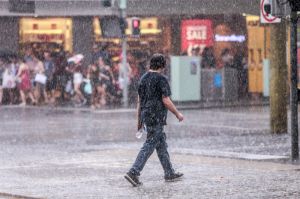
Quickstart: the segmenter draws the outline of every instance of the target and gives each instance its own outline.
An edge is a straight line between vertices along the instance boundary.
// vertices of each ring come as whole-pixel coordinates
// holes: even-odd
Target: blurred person
[[[32,61],[33,52],[32,47],[28,46],[25,48],[24,62],[26,63]]]
[[[106,65],[110,66],[112,65],[111,56],[109,53],[108,48],[109,48],[109,44],[106,42],[104,42],[100,47],[99,55],[98,59],[100,56],[105,64]]]
[[[234,67],[233,66],[233,56],[231,54],[230,49],[227,48],[223,49],[223,50],[221,54],[221,58],[223,65],[223,67],[228,68]]]
[[[98,59],[101,55],[101,53],[97,44],[94,44],[92,48],[92,64],[98,63],[97,62]]]
[[[54,77],[55,68],[54,61],[52,59],[51,55],[49,51],[44,51],[43,58],[44,56],[43,66],[44,64],[45,74],[47,79],[46,82],[45,89],[47,94],[47,98],[50,98],[50,101],[53,102],[54,100],[53,96],[54,94],[54,80],[53,75]]]
[[[200,47],[198,46],[193,48],[192,48],[191,52],[191,56],[200,56],[201,55],[200,52]]]
[[[12,97],[12,102],[15,103],[19,100],[20,96],[19,95],[19,91],[17,85],[18,82],[17,81],[18,78],[16,76],[19,69],[19,65],[18,58],[17,54],[13,54],[9,59],[10,59],[11,69],[12,67],[12,72],[14,75],[15,79],[15,83],[16,85],[12,91],[13,94],[12,95],[13,99]]]
[[[118,81],[121,89],[123,90],[125,85],[125,80],[127,83],[127,85],[130,85],[130,81],[132,77],[132,69],[128,61],[127,60],[126,65],[124,68],[122,61],[120,61],[118,65],[119,71]]]
[[[247,93],[248,81],[248,73],[247,64],[247,60],[244,55],[244,52],[239,49],[238,49],[235,54],[233,58],[233,69],[234,67],[237,71],[238,85],[238,93],[240,98],[245,97],[246,97]]]
[[[19,85],[18,85],[21,98],[21,102],[22,101],[20,105],[23,106],[27,105],[26,104],[26,100],[27,96],[29,96],[33,104],[36,104],[36,101],[31,90],[32,85],[31,84],[30,75],[29,66],[23,62],[21,62],[19,68],[17,75],[16,75],[18,79]]]
[[[215,68],[216,66],[216,60],[213,53],[213,48],[211,47],[205,47],[202,53],[201,68],[209,69],[210,68]]]
[[[3,75],[3,82],[2,87],[4,91],[4,88],[7,92],[9,97],[9,104],[12,104],[14,100],[13,92],[16,86],[16,69],[14,64],[10,63],[10,61],[8,61],[5,65],[5,69]]]
[[[90,77],[93,90],[92,95],[92,108],[100,108],[105,102],[105,88],[101,82],[100,79],[100,71],[99,67],[95,64],[91,64],[89,68],[90,73]]]
[[[107,103],[108,98],[110,98],[111,101],[116,94],[115,86],[116,82],[114,78],[114,76],[110,67],[104,61],[102,57],[99,57],[98,60],[98,65],[100,72],[100,79],[101,83],[105,90],[105,97],[102,99],[105,100],[101,103],[104,105],[108,104]]]
[[[84,97],[82,92],[81,91],[81,85],[83,82],[83,69],[82,62],[83,56],[79,54],[70,58],[68,61],[74,61],[73,77],[73,81],[75,96],[74,95],[75,100],[79,103],[84,104],[86,103],[86,99]]]
[[[139,77],[139,73],[138,69],[137,62],[136,60],[132,60],[130,63],[131,72],[130,73],[130,80],[128,96],[129,96],[129,103],[132,104],[136,104],[137,100],[137,92]]]
[[[64,103],[66,99],[66,95],[65,91],[68,84],[68,80],[71,81],[71,89],[72,87],[73,74],[69,71],[67,70],[68,66],[67,58],[65,52],[62,51],[58,53],[57,54],[54,58],[55,71],[53,75],[54,92],[53,93],[52,97],[54,98],[54,102],[56,105]]]
[[[166,61],[163,55],[159,54],[154,54],[150,61],[150,70],[144,75],[142,77],[139,83],[138,93],[139,97],[137,111],[138,109],[138,115],[137,130],[140,131],[143,127],[147,133],[147,138],[136,159],[133,165],[124,177],[134,186],[138,186],[142,184],[139,180],[139,176],[144,167],[146,162],[153,152],[156,149],[160,162],[164,170],[165,175],[164,177],[166,181],[174,181],[180,178],[184,174],[180,173],[176,173],[173,168],[170,159],[169,154],[167,150],[166,135],[164,131],[164,125],[166,125],[167,111],[169,110],[177,117],[180,122],[184,119],[182,114],[177,109],[170,99],[171,91],[167,79],[161,74],[166,65]]]
[[[47,77],[45,74],[45,70],[43,62],[40,60],[35,56],[31,57],[33,58],[32,65],[34,81],[33,86],[34,84],[34,95],[37,102],[40,103],[41,97],[42,95],[46,104],[47,102],[48,104],[48,98],[46,92],[46,88]]]
[[[85,99],[85,102],[81,105],[88,106],[92,106],[92,102],[93,90],[91,78],[91,71],[89,67],[86,67],[83,73],[83,83],[81,85],[81,90]]]

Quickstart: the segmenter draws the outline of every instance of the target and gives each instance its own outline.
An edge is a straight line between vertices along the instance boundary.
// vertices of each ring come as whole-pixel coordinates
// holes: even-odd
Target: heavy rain
[[[63,198],[77,199],[102,198],[267,198],[300,198],[300,179],[298,119],[300,49],[300,4],[298,0],[162,0],[0,0],[0,199],[24,199]]]

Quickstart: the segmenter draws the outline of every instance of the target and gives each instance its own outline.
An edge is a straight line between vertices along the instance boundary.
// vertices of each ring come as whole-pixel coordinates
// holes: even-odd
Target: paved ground
[[[135,139],[135,112],[131,110],[111,111],[93,111],[84,109],[78,110],[37,108],[1,107],[0,112],[0,179],[0,198],[25,198],[25,196],[33,198],[300,198],[300,165],[284,161],[290,155],[290,135],[269,135],[269,120],[268,107],[194,110],[183,111],[186,120],[182,123],[177,123],[176,119],[170,115],[166,130],[168,137],[171,158],[176,169],[185,173],[184,180],[174,183],[164,183],[163,178],[163,172],[155,153],[148,162],[141,177],[144,185],[138,188],[133,188],[123,179],[123,175],[131,165],[144,139],[139,140]]]

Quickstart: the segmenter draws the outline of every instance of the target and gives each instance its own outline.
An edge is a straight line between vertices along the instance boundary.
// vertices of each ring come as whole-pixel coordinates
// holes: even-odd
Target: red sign
[[[212,24],[211,20],[183,20],[181,24],[181,50],[184,51],[191,52],[191,49],[194,48],[199,47],[201,52],[207,46],[212,46],[213,44],[213,35]]]
[[[260,9],[260,13],[261,23],[280,23],[281,21],[281,19],[273,16],[271,14],[267,14],[264,8],[265,5],[267,4],[271,4],[270,0],[261,0]]]

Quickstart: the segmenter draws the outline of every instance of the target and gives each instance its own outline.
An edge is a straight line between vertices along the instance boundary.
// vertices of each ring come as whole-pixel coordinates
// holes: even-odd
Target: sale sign
[[[181,50],[183,51],[192,52],[190,51],[194,48],[200,47],[200,53],[205,47],[214,45],[213,44],[213,35],[212,24],[211,20],[201,20],[195,19],[197,20],[183,20],[181,24]]]

